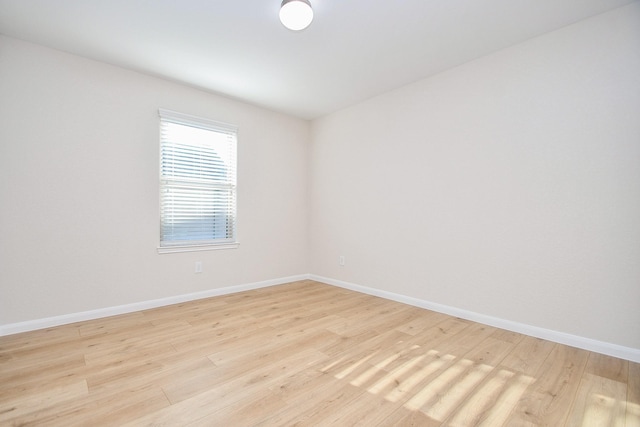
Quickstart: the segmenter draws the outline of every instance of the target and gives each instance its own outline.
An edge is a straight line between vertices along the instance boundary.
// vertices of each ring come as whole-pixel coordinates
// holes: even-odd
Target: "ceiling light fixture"
[[[279,14],[280,19],[283,25],[290,30],[297,31],[307,28],[311,23],[313,19],[313,10],[309,0],[283,0]]]

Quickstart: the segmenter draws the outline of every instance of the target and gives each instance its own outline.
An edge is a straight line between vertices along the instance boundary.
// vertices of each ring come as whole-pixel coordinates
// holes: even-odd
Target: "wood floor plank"
[[[7,398],[2,400],[0,404],[0,423],[7,423],[12,419],[22,417],[28,414],[44,409],[58,406],[67,401],[74,400],[85,396],[89,393],[86,381],[82,380],[67,385],[51,387],[42,387],[37,390]]]
[[[15,369],[0,373],[0,401],[8,394],[10,395],[21,390],[26,390],[40,387],[43,383],[47,384],[51,383],[58,384],[78,381],[84,379],[84,371],[86,367],[85,363],[81,355],[70,355],[69,357],[63,358],[55,358],[50,361],[44,361],[39,365],[30,364],[26,366],[18,362],[15,365]]]
[[[626,422],[625,427],[640,427],[640,363],[629,362],[628,371],[627,394],[627,401],[625,417]]]
[[[441,423],[428,417],[427,415],[420,411],[410,410],[403,407],[396,410],[392,415],[385,419],[382,425],[392,427],[436,427],[441,426]]]
[[[629,362],[621,359],[606,355],[591,352],[589,355],[588,361],[585,367],[585,373],[591,374],[609,379],[616,382],[626,383],[628,378],[629,368]]]
[[[537,338],[533,337],[524,337],[516,346],[512,352],[502,361],[502,365],[514,371],[522,373],[531,376],[535,374],[540,368],[556,345],[555,343]]]
[[[201,427],[222,426],[247,427],[255,425],[257,420],[265,417],[265,414],[270,414],[278,411],[287,406],[287,404],[267,389],[263,388],[254,393],[247,395],[243,398],[222,409],[197,420],[185,425],[188,427]]]
[[[109,426],[120,425],[134,417],[139,417],[144,414],[152,413],[170,405],[160,388],[148,385],[139,388],[123,389],[108,393],[94,393],[75,399],[63,402],[56,406],[37,410],[14,420],[15,425],[37,425],[60,427],[79,426]]]
[[[133,312],[120,315],[90,320],[76,324],[78,333],[83,337],[99,335],[111,332],[125,333],[127,329],[136,329],[141,325],[148,324],[143,312]]]
[[[386,399],[382,396],[369,393],[361,393],[347,405],[342,405],[330,414],[331,415],[323,420],[326,425],[345,426],[360,426],[365,427],[382,425],[389,416],[400,407],[396,402],[392,402]]]
[[[539,425],[560,426],[565,425],[572,405],[575,399],[589,354],[589,352],[557,344],[534,376],[535,381],[527,390],[507,422],[516,425]]]
[[[573,404],[571,413],[566,424],[568,426],[577,426],[590,427],[607,426],[624,427],[625,423],[626,401],[627,390],[626,383],[617,382],[608,378],[589,373],[585,373],[581,380],[575,400]]]
[[[0,337],[0,425],[93,426],[211,426],[403,426],[574,426],[603,425],[640,427],[640,364],[578,349],[309,280],[260,289],[4,337]]]
[[[436,312],[423,310],[423,313],[419,316],[395,328],[398,330],[411,335],[415,335],[438,324],[451,319],[451,316]]]
[[[355,398],[365,393],[362,389],[345,383],[344,385],[327,387],[323,388],[303,411],[300,411],[298,407],[294,407],[290,413],[285,413],[290,417],[284,417],[276,422],[275,419],[269,419],[265,425],[302,426],[316,427],[317,426],[328,425],[336,410],[345,406],[349,406]]]
[[[63,342],[70,343],[77,339],[79,335],[77,324],[71,324],[28,332],[5,336],[1,337],[0,344],[0,354],[7,351],[14,352],[18,350],[22,351],[34,348],[38,348],[44,345],[50,345]]]
[[[235,367],[234,372],[230,373],[221,370],[218,378],[211,379],[209,386],[188,398],[174,399],[176,395],[184,392],[181,388],[182,384],[176,383],[165,386],[163,390],[170,399],[176,402],[161,410],[132,421],[128,425],[134,426],[143,425],[185,425],[224,411],[228,412],[226,408],[265,390],[281,379],[309,364],[317,363],[326,357],[313,350],[302,350],[282,360],[272,360],[259,366],[255,366],[251,369],[244,369],[240,366]]]

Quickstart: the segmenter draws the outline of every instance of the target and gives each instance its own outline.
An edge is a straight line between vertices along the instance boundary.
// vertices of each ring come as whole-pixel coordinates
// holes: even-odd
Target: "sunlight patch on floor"
[[[341,357],[320,369],[321,372],[327,372],[342,362],[346,359],[345,357]]]
[[[415,394],[413,398],[408,401],[405,405],[406,408],[410,410],[420,410],[425,404],[438,397],[439,392],[444,389],[458,377],[464,373],[469,367],[473,365],[473,362],[465,359],[459,361],[444,372],[428,384],[419,392]]]
[[[412,392],[414,388],[426,378],[441,369],[444,365],[449,363],[455,359],[455,357],[451,355],[445,355],[445,356],[435,359],[431,362],[401,382],[399,386],[390,391],[385,397],[388,400],[392,402],[397,402],[404,396]]]
[[[391,363],[396,360],[400,357],[400,353],[394,353],[385,359],[381,362],[374,364],[377,368],[383,369]]]
[[[378,394],[393,384],[400,385],[400,378],[408,372],[413,369],[415,365],[419,363],[427,356],[422,355],[421,356],[415,357],[406,362],[397,368],[393,370],[387,375],[367,389],[370,393]]]
[[[632,402],[627,402],[626,413],[626,423],[627,421],[626,427],[640,427],[640,404],[630,403]]]
[[[371,354],[359,360],[355,363],[349,366],[335,376],[336,378],[341,379],[345,378],[359,367],[365,363],[375,355]]]
[[[357,387],[361,387],[365,384],[379,372],[383,371],[376,366],[372,366],[356,378],[349,383]]]
[[[449,354],[440,355],[435,349],[412,357],[388,372],[383,369],[399,358],[398,354],[391,355],[358,374],[357,370],[365,366],[379,351],[366,356],[350,364],[334,376],[339,379],[354,377],[349,384],[358,387],[366,387],[368,392],[375,395],[383,395],[386,400],[393,403],[408,399],[403,406],[412,411],[420,411],[430,418],[441,422],[446,420],[448,425],[455,426],[480,425],[493,426],[503,424],[527,388],[535,382],[535,378],[505,369],[477,363],[467,359],[457,360],[456,356]],[[328,369],[338,366],[337,362],[326,367]]]
[[[589,397],[587,405],[584,412],[582,427],[595,427],[602,426],[625,427],[626,421],[626,410],[627,403],[624,401],[620,401],[614,398],[593,392]]]
[[[437,420],[444,420],[477,385],[492,371],[492,367],[485,365],[473,366],[468,373],[458,381],[453,384],[448,384],[448,389],[446,393],[438,397],[438,401],[422,411],[430,417]]]
[[[529,387],[536,382],[535,378],[502,366],[492,366],[432,350],[411,356],[420,346],[415,346],[403,353],[396,353],[386,356],[380,349],[356,360],[341,359],[326,366],[323,371],[335,369],[340,371],[333,376],[338,379],[347,379],[352,386],[366,389],[369,394],[381,396],[389,402],[400,402],[407,410],[419,412],[435,422],[445,423],[449,426],[465,426],[474,425],[490,427],[506,423],[517,409],[522,397]],[[626,402],[621,396],[619,389],[611,395],[584,388],[582,405],[574,410],[572,424],[583,427],[602,426],[627,427],[640,426],[640,405]],[[588,385],[610,386],[609,381],[591,379]],[[381,361],[374,364],[374,358]]]

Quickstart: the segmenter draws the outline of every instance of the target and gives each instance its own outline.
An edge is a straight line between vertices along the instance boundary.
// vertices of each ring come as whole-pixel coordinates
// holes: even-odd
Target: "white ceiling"
[[[285,29],[278,20],[279,0],[0,0],[0,33],[105,62],[173,80],[307,119],[319,117],[366,99],[536,36],[629,3],[634,0],[311,0],[316,17],[309,28],[298,33]]]

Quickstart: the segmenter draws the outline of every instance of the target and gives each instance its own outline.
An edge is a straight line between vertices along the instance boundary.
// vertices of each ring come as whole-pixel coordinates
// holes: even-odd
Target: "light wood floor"
[[[0,425],[89,426],[155,425],[178,426],[354,426],[471,426],[475,425],[614,426],[640,426],[640,364],[629,362],[310,281],[305,281],[0,338]]]

